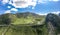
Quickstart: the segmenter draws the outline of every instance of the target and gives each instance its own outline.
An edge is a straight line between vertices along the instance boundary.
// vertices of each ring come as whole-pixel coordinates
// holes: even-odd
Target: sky
[[[56,14],[60,13],[60,0],[0,0],[0,14],[11,13],[15,13],[20,12],[18,13],[23,12],[29,12],[36,13],[41,15],[45,15],[49,13],[53,13]]]

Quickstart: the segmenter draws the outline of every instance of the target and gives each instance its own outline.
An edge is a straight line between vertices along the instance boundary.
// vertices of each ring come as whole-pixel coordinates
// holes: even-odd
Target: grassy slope
[[[14,26],[14,27],[9,29],[6,33],[6,35],[35,35],[35,32],[31,31],[34,30],[30,27],[22,27],[24,26],[17,28],[19,27]]]
[[[30,26],[19,26],[19,24],[24,23],[28,23],[33,21],[31,20],[35,20],[34,19],[30,17],[31,18],[25,19],[27,18],[19,18],[15,17],[14,19],[12,16],[12,22],[14,25],[15,26],[11,26],[7,32],[6,31],[5,35],[47,35],[47,29],[45,25],[41,26],[37,26],[33,28]],[[3,26],[1,29],[0,27],[1,30],[0,31],[3,31],[1,32],[0,33],[1,34],[2,34],[4,30],[2,29],[6,29],[6,27],[4,28]],[[41,19],[38,21],[40,21],[44,18],[42,17],[37,19]],[[33,22],[37,21],[39,20],[36,20]],[[24,20],[25,20],[25,21],[24,22]]]
[[[45,25],[40,26],[42,27],[36,26],[37,27],[27,26],[11,26],[10,28],[6,33],[6,35],[47,35],[47,29]]]
[[[8,28],[6,27],[0,27],[0,35],[2,35],[2,33]]]
[[[33,28],[30,26],[26,27],[28,26],[17,26],[20,24],[25,24],[34,23],[38,23],[36,22],[40,21],[46,17],[41,17],[35,18],[32,16],[28,16],[25,18],[23,17],[19,18],[15,16],[17,15],[14,15],[10,16],[12,22],[10,23],[16,26],[11,26],[7,32],[6,31],[5,35],[39,35],[37,34],[42,35],[47,35],[47,29],[45,25],[44,25],[41,27],[39,26],[35,28]],[[6,27],[4,28],[5,27],[3,27],[1,28],[0,29],[1,29],[0,32],[1,30],[0,34],[2,34],[5,28],[6,29]],[[37,20],[36,21],[36,19],[37,19]],[[38,21],[38,19],[39,19],[39,20]]]
[[[27,24],[37,22],[37,20],[35,19],[38,19],[40,21],[45,18],[42,16],[37,18],[33,17],[32,15],[30,16],[25,17],[27,18],[22,17],[18,18],[18,17],[15,16],[17,15],[11,15],[13,16],[9,16],[11,17],[11,22],[12,20],[11,24],[16,25],[23,24]]]

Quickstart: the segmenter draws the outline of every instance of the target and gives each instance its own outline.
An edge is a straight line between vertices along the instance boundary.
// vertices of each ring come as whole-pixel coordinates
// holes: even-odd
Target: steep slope
[[[0,25],[3,24],[1,25],[5,24],[3,25],[7,24],[10,24],[11,22],[11,21],[9,17],[10,14],[2,14],[4,15],[0,15]]]
[[[57,31],[58,33],[58,28],[60,31],[59,27],[60,29],[60,17],[57,15],[51,13],[47,15],[46,20],[47,25],[49,33],[48,35],[56,35]]]

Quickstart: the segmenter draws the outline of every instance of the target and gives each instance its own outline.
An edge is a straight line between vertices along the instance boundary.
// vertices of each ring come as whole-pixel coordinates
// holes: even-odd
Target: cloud
[[[37,3],[36,4],[37,0],[9,0],[11,1],[7,0],[3,0],[2,3],[5,4],[7,3],[12,5],[16,7],[17,8],[25,8],[30,6],[35,7]],[[13,3],[12,4],[12,2],[13,2]]]
[[[10,12],[12,11],[9,10],[5,11],[5,13],[12,13]]]
[[[9,0],[11,1],[7,0],[3,0],[2,3],[5,4],[7,3],[12,5],[16,7],[17,8],[25,8],[31,6],[34,8],[37,4],[46,3],[50,1],[56,2],[60,0]],[[13,2],[13,3],[12,4],[12,2]]]
[[[17,12],[19,11],[15,8],[13,8],[10,10],[5,11],[5,13],[12,13],[12,11]]]
[[[21,0],[19,1],[15,0],[13,4],[11,4],[17,8],[25,8],[31,6],[33,7],[36,6],[36,1],[38,0]]]
[[[9,0],[2,0],[3,5],[4,4],[8,3]]]
[[[58,2],[60,0],[38,0],[38,2],[37,0],[38,4],[43,3],[45,3],[53,1],[54,2]]]
[[[45,14],[41,13],[37,13],[35,14],[43,15],[47,15],[49,13],[43,13]]]
[[[56,2],[60,0],[48,0],[51,1],[53,1]]]
[[[8,6],[6,7],[11,8],[11,6]]]
[[[42,14],[41,12],[39,15],[47,15],[47,13]]]
[[[42,3],[46,3],[48,1],[46,0],[38,0],[38,2],[37,0],[38,4]]]
[[[57,12],[53,12],[43,13],[35,13],[41,15],[46,15],[50,13],[52,13],[58,15],[60,12],[60,11],[55,11]]]
[[[60,12],[60,11],[55,11],[57,12],[50,12],[54,14],[59,14]]]
[[[14,8],[12,8],[11,11],[18,11],[18,9]]]

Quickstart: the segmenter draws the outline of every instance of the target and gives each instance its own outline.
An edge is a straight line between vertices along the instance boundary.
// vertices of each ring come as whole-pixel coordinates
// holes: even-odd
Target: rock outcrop
[[[48,35],[56,35],[57,32],[56,32],[60,27],[60,17],[57,15],[50,13],[46,16],[46,21],[48,29],[48,33],[49,31]]]

